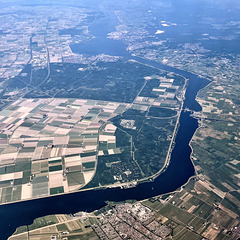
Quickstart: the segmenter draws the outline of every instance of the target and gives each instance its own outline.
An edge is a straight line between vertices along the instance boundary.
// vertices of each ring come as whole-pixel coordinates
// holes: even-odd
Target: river
[[[194,168],[190,159],[191,150],[189,143],[194,133],[198,126],[197,120],[191,117],[189,112],[182,111],[179,122],[180,124],[175,141],[175,145],[172,153],[170,163],[166,171],[156,178],[154,182],[150,182],[139,184],[136,188],[126,189],[114,188],[94,191],[94,190],[57,196],[0,206],[0,240],[6,239],[14,232],[16,228],[22,225],[31,224],[35,218],[51,214],[64,213],[74,213],[80,211],[92,211],[100,208],[106,205],[105,201],[123,201],[129,199],[141,200],[165,193],[173,191],[183,185],[190,177],[194,175]],[[209,83],[209,81],[198,77],[197,75],[162,64],[136,57],[131,56],[125,49],[124,44],[120,41],[112,40],[106,38],[106,34],[111,31],[113,26],[107,24],[107,30],[103,31],[99,31],[99,24],[104,28],[104,21],[109,23],[108,19],[101,19],[100,22],[95,22],[89,29],[97,38],[89,42],[87,46],[77,45],[71,46],[74,52],[86,53],[87,49],[96,49],[87,52],[92,54],[107,53],[105,54],[119,55],[136,60],[142,63],[180,74],[190,79],[186,92],[184,104],[184,108],[197,111],[201,110],[200,105],[194,100],[198,91]]]

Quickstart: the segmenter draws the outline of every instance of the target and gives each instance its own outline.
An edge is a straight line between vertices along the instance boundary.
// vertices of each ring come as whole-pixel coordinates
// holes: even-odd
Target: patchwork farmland
[[[73,99],[22,99],[13,103],[4,110],[0,112],[0,142],[1,146],[0,161],[0,203],[4,203],[76,191],[87,184],[91,180],[95,173],[97,165],[97,155],[108,155],[119,153],[120,149],[116,148],[116,139],[115,135],[116,127],[107,121],[111,118],[123,112],[129,105],[126,104],[102,101]],[[107,145],[104,151],[98,151],[100,145]]]

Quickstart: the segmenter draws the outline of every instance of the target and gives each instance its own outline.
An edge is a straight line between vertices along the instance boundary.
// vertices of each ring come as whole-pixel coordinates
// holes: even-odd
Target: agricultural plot
[[[239,114],[239,110],[236,106],[232,99],[232,97],[233,96],[229,97],[229,93],[227,93],[224,89],[222,85],[216,82],[212,82],[211,84],[201,91],[198,95],[197,99],[200,105],[202,106],[203,110],[203,114],[204,116],[214,118],[214,119],[219,117],[219,115],[222,119],[224,116],[232,116],[237,115]]]
[[[147,76],[145,77],[146,83],[143,89],[139,95],[135,100],[136,105],[137,104],[144,105],[156,106],[166,108],[166,107],[171,108],[177,108],[180,106],[183,87],[185,80],[184,78],[178,75],[176,75],[172,73],[169,73],[165,75],[153,75]]]
[[[4,93],[4,97],[15,96],[20,92],[25,98],[16,101],[0,112],[0,203],[5,203],[77,191],[82,188],[99,187],[115,184],[125,184],[129,182],[136,182],[143,178],[148,178],[160,171],[165,162],[177,120],[185,89],[184,88],[185,79],[178,75],[144,65],[134,61],[118,58],[109,62],[99,61],[85,63],[52,63],[49,77],[43,81],[42,76],[48,74],[44,69],[34,69],[32,73],[33,79],[29,85],[30,67],[26,66],[19,76],[8,82],[8,91]],[[155,86],[150,82],[155,81]]]
[[[70,239],[99,239],[96,234],[90,226],[90,222],[94,221],[98,221],[98,219],[91,215],[89,216],[85,213],[80,214],[75,216],[63,215],[51,215],[40,218],[34,220],[33,224],[27,226],[23,226],[17,229],[13,236],[8,239],[15,240],[26,239],[26,238],[39,240],[50,239],[55,239],[60,238],[66,236]]]
[[[116,145],[115,126],[106,121],[122,112],[127,108],[127,104],[91,100],[61,99],[29,99],[27,100],[18,100],[2,111],[0,113],[0,125],[1,129],[0,140],[1,145],[0,160],[0,195],[1,203],[4,203],[51,195],[75,191],[87,184],[93,177],[96,171],[98,155],[113,155],[122,152]]]
[[[172,235],[173,239],[201,239],[204,237],[210,239],[231,239],[232,231],[236,225],[237,227],[238,221],[229,216],[228,214],[220,210],[215,203],[206,203],[205,198],[193,190],[189,191],[189,185],[194,184],[193,180],[187,185],[187,189],[184,190],[171,195],[155,197],[144,201],[143,204],[149,207],[155,211],[155,215],[159,222],[165,224],[172,229]],[[206,193],[202,193],[206,196]]]
[[[184,204],[185,207],[192,205],[191,213],[203,218],[207,221],[204,225],[204,229],[200,228],[202,236],[209,239],[227,239],[236,237],[238,233],[236,230],[239,223],[239,208],[240,204],[239,197],[240,161],[239,156],[240,152],[239,135],[239,107],[236,103],[235,90],[231,91],[228,85],[219,83],[215,81],[199,92],[197,99],[202,107],[202,118],[200,122],[200,126],[196,132],[192,139],[191,144],[193,150],[192,157],[196,172],[196,180],[187,186],[188,193],[184,191],[186,196],[191,196],[189,201],[183,201],[180,205]],[[238,89],[238,82],[235,88]],[[197,204],[195,197],[199,203]],[[180,202],[176,201],[177,205]]]
[[[204,117],[201,122],[202,127],[198,129],[192,140],[191,144],[193,148],[193,153],[192,155],[193,161],[196,166],[197,173],[200,178],[197,183],[196,186],[199,191],[211,193],[217,202],[221,201],[221,208],[225,209],[231,217],[235,217],[239,216],[239,205],[240,203],[236,197],[232,196],[232,192],[239,190],[239,176],[240,172],[239,163],[240,146],[239,141],[239,115],[236,115],[238,111],[237,107],[226,99],[224,100],[229,104],[224,106],[214,105],[218,110],[213,112],[207,112],[206,109],[208,109],[213,100],[209,97],[217,88],[217,92],[221,91],[224,95],[223,87],[217,87],[213,85],[212,87],[214,91],[205,89],[205,98],[199,103],[203,104],[203,111]],[[204,94],[203,90],[201,94],[202,96]],[[207,108],[204,102],[208,104]]]

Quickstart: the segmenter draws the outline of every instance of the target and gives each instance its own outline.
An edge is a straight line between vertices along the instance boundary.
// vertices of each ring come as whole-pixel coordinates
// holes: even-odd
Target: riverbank
[[[194,169],[190,159],[191,150],[189,146],[189,143],[198,125],[197,120],[190,117],[190,113],[182,111],[179,120],[179,127],[175,142],[175,146],[172,152],[170,164],[166,170],[152,182],[148,182],[140,184],[137,187],[128,189],[112,188],[101,190],[92,190],[56,196],[42,199],[38,199],[24,202],[15,203],[8,205],[4,205],[0,206],[0,215],[5,217],[5,221],[0,223],[0,231],[3,232],[6,238],[12,234],[18,226],[22,225],[31,224],[34,219],[41,216],[60,213],[74,213],[80,211],[86,211],[90,212],[104,207],[106,201],[115,201],[113,202],[123,201],[129,199],[143,200],[155,196],[174,191],[187,182],[190,177],[194,175]]]
[[[64,213],[73,213],[81,211],[86,211],[90,212],[105,206],[107,201],[112,201],[116,202],[123,201],[127,199],[135,199],[139,201],[145,199],[155,196],[175,191],[188,182],[190,178],[194,175],[194,168],[190,159],[191,151],[189,144],[198,126],[197,120],[191,117],[189,112],[182,111],[178,118],[179,123],[176,128],[174,141],[175,143],[173,150],[171,150],[171,159],[167,157],[166,168],[162,173],[154,179],[156,181],[141,183],[136,188],[122,189],[117,187],[97,190],[90,190],[48,197],[49,198],[38,199],[5,205],[0,206],[0,215],[4,217],[4,221],[0,221],[0,231],[2,239],[9,237],[15,230],[18,226],[30,224],[38,217],[51,214]],[[135,56],[131,56],[131,58],[144,64],[148,64],[155,67],[181,75],[189,79],[182,108],[188,108],[195,111],[201,110],[200,106],[195,100],[197,93],[208,81],[201,78],[191,73],[145,59],[139,58]],[[88,46],[91,48],[91,44]]]

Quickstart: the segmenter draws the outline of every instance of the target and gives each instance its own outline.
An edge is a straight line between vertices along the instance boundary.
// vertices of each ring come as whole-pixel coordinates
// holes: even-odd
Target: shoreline
[[[101,190],[115,188],[121,188],[128,185],[137,183],[137,185],[145,182],[149,182],[153,181],[166,170],[171,160],[171,154],[174,147],[173,145],[175,142],[176,137],[178,132],[179,124],[179,120],[183,109],[184,99],[181,104],[181,107],[177,116],[177,120],[174,129],[170,144],[168,150],[166,158],[164,164],[160,170],[156,173],[148,177],[142,178],[140,180],[136,181],[131,181],[124,183],[118,183],[110,185],[87,188],[83,189],[86,184],[80,189],[75,191],[63,193],[61,193],[39,197],[32,198],[9,202],[5,203],[1,203],[0,206],[7,205],[16,204],[22,202],[33,201],[35,200],[48,198],[52,197],[65,195],[72,194],[94,190]],[[184,95],[185,97],[186,85],[189,79],[186,79],[184,86]],[[95,171],[96,173],[96,170],[97,166],[96,166]]]
[[[177,119],[171,140],[171,142],[169,146],[166,158],[164,164],[158,172],[148,177],[143,178],[137,181],[132,181],[125,183],[119,183],[103,186],[101,186],[89,188],[84,189],[84,185],[81,189],[75,191],[44,196],[20,200],[6,203],[2,203],[1,202],[0,207],[2,206],[16,204],[23,202],[25,202],[43,199],[52,197],[56,197],[65,195],[74,194],[82,192],[102,190],[115,188],[119,188],[121,189],[125,186],[127,186],[132,184],[136,184],[136,185],[148,182],[152,182],[163,173],[166,171],[170,163],[171,159],[171,154],[174,148],[175,141],[178,131],[179,127],[179,121],[183,108],[184,105],[186,92],[188,83],[189,83],[189,78],[177,73],[174,74],[176,74],[183,77],[185,79],[185,83],[183,87],[183,92],[181,102],[181,106],[178,113]],[[198,126],[189,142],[189,146],[191,149],[190,159],[194,168],[194,172],[196,175],[196,170],[192,157],[193,150],[191,146],[191,142],[194,135],[200,126]],[[197,96],[199,92],[213,82],[214,81],[212,81],[203,88],[200,89],[197,94],[194,101],[198,102],[197,100]],[[156,68],[164,71],[168,71],[167,70],[159,68],[146,64],[150,67]],[[194,177],[195,176],[191,176],[190,178]],[[128,104],[126,105],[130,104],[132,103],[126,103]],[[181,187],[184,186],[183,184]]]
[[[43,198],[38,198],[3,204],[0,207],[0,211],[8,213],[7,222],[10,222],[16,214],[24,214],[24,210],[27,206],[32,213],[27,218],[20,221],[14,220],[10,226],[2,224],[2,228],[11,235],[19,226],[31,224],[34,219],[47,215],[62,214],[69,214],[79,212],[79,211],[92,212],[105,206],[108,201],[124,201],[128,199],[136,199],[136,201],[141,201],[156,196],[161,196],[172,193],[182,191],[183,189],[195,176],[194,172],[195,168],[190,157],[190,163],[186,158],[187,166],[191,165],[193,172],[189,172],[190,169],[186,169],[187,173],[179,176],[181,179],[183,175],[187,176],[181,180],[180,186],[171,182],[165,185],[165,181],[168,181],[170,174],[175,169],[176,161],[175,161],[162,171],[159,175],[159,180],[144,182],[133,188],[129,189],[120,189],[120,185],[113,185],[106,187],[83,189],[76,192],[63,193],[52,196],[47,196]],[[197,126],[192,129],[194,132],[189,131],[189,137],[184,147],[188,147],[196,131]],[[194,118],[183,112],[178,116],[188,116],[190,123],[195,122]],[[182,160],[191,155],[191,150]],[[180,129],[181,124],[178,123],[176,130]],[[169,175],[164,173],[169,169]],[[175,155],[173,160],[177,160]],[[184,129],[187,127],[187,121]],[[185,117],[181,120],[185,121]],[[100,190],[98,191],[90,191],[92,190]],[[99,199],[97,203],[95,199]],[[70,194],[77,194],[71,196]],[[49,197],[56,197],[50,199]],[[184,137],[181,132],[181,136]],[[171,143],[174,143],[173,139]],[[194,97],[196,98],[197,94]],[[175,143],[174,147],[176,147]]]

